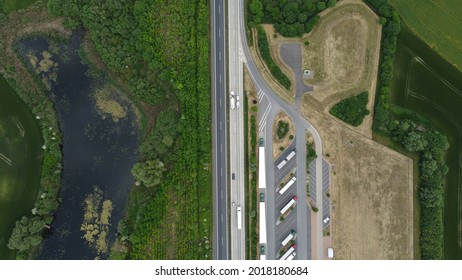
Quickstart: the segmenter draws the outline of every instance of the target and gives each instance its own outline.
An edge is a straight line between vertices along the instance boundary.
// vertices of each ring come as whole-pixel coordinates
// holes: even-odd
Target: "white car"
[[[236,99],[236,107],[239,108],[240,106],[240,102],[239,99],[240,101],[239,94],[237,94]]]
[[[330,219],[331,218],[327,217],[323,220],[323,223],[327,223]]]

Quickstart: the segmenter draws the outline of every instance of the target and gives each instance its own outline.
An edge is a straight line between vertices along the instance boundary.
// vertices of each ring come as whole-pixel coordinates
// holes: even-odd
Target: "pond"
[[[43,152],[41,148],[43,144],[41,133],[35,118],[22,101],[8,84],[4,78],[0,76],[0,259],[15,259],[15,251],[8,249],[7,244],[16,220],[25,215],[29,215],[34,203],[38,191]]]
[[[84,259],[107,258],[110,245],[114,242],[117,231],[117,223],[123,216],[127,204],[130,187],[134,182],[130,170],[138,158],[139,128],[136,108],[124,94],[103,79],[92,78],[86,74],[88,68],[81,60],[78,54],[81,42],[80,34],[74,34],[68,43],[49,42],[43,38],[22,40],[18,43],[19,51],[31,70],[35,72],[46,87],[57,112],[59,124],[63,134],[63,168],[61,190],[62,203],[55,214],[55,219],[40,251],[39,259]]]
[[[407,28],[403,26],[398,42],[398,46],[395,60],[392,102],[397,105],[413,111],[432,121],[448,138],[450,145],[447,155],[447,163],[449,170],[447,176],[444,197],[445,201],[444,210],[444,259],[461,259],[462,255],[461,232],[462,222],[461,218],[462,204],[461,196],[462,192],[461,170],[462,162],[462,73],[445,60],[426,44],[418,38]]]

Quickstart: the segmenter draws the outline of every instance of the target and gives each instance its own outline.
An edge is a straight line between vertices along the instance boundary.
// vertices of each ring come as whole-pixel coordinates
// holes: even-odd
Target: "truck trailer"
[[[286,238],[281,242],[282,246],[286,246],[295,235],[296,231],[294,230],[292,230]]]
[[[290,181],[286,183],[286,185],[282,188],[281,188],[279,192],[281,195],[285,193],[295,182],[296,181],[296,177],[293,177]]]
[[[291,158],[292,159],[295,155],[296,154],[295,149],[286,157],[287,162],[288,160],[289,162]]]
[[[297,196],[293,196],[293,197],[280,211],[281,214],[284,214],[288,209],[289,211],[289,208],[293,206],[297,200]]]
[[[278,169],[281,169],[284,165],[285,167],[285,165],[287,162],[285,159],[284,160],[280,162],[277,166]]]
[[[278,259],[281,260],[286,260],[291,254],[295,252],[296,247],[295,243],[294,245],[292,245],[284,255],[280,258]]]

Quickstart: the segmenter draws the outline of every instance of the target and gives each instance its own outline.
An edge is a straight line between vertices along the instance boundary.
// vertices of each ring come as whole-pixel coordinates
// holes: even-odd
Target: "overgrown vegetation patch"
[[[291,82],[287,75],[282,72],[281,68],[277,65],[272,56],[270,50],[269,44],[265,30],[260,26],[256,27],[258,39],[258,49],[263,60],[264,61],[273,77],[286,89],[290,89],[291,85]]]
[[[278,123],[277,130],[276,132],[279,139],[280,140],[286,137],[288,132],[289,132],[289,123],[281,120]]]
[[[367,109],[368,99],[368,92],[363,92],[358,95],[345,99],[336,104],[331,108],[329,112],[334,116],[343,121],[354,126],[359,126],[362,122],[365,116],[371,112]]]

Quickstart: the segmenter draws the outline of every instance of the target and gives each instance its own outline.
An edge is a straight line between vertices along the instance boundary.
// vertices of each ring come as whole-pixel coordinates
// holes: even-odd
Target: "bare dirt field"
[[[303,104],[302,113],[317,129],[323,141],[324,155],[333,165],[331,177],[332,219],[331,233],[333,237],[333,245],[337,259],[412,259],[414,255],[413,226],[413,164],[412,160],[390,149],[335,121],[329,116],[314,110],[311,106]]]
[[[276,115],[274,119],[273,128],[273,144],[272,148],[273,152],[273,158],[276,159],[282,152],[280,149],[280,147],[286,148],[290,145],[293,140],[294,139],[290,139],[291,134],[293,136],[295,135],[295,131],[293,123],[291,119],[285,112],[281,111],[276,114]],[[277,134],[277,130],[279,121],[282,121],[289,124],[289,129],[287,135],[281,139],[278,138]]]

